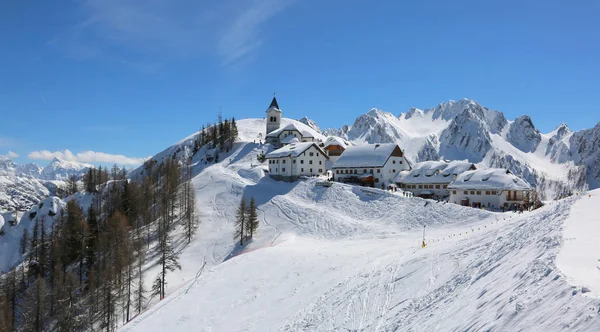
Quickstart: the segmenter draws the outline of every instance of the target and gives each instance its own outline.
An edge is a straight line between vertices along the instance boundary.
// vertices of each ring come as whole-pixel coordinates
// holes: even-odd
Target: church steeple
[[[281,109],[280,109],[275,96],[274,96],[269,107],[266,111],[267,115],[266,132],[268,134],[280,128],[282,113]]]
[[[280,109],[276,99],[275,93],[274,96],[272,100],[270,105],[269,105],[268,109],[274,108],[279,110]]]

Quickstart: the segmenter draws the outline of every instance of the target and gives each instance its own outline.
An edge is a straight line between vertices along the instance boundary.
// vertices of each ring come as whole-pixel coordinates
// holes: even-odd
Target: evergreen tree
[[[29,229],[25,228],[22,236],[20,242],[19,253],[22,255],[24,255],[27,251],[29,243],[29,239],[28,230]]]
[[[245,236],[246,214],[246,204],[245,199],[243,196],[238,207],[236,223],[236,230],[234,236],[234,238],[239,238],[240,242],[240,245],[243,245],[243,241]]]
[[[255,231],[257,230],[258,226],[258,219],[257,214],[256,203],[254,197],[251,197],[250,202],[248,209],[248,213],[246,222],[246,226],[247,234],[249,231],[249,237],[252,238]]]
[[[78,180],[76,175],[70,175],[67,181],[66,195],[69,196],[70,196],[78,192]]]
[[[232,145],[238,137],[238,130],[237,125],[235,119],[236,118],[232,118],[231,123],[231,133]]]

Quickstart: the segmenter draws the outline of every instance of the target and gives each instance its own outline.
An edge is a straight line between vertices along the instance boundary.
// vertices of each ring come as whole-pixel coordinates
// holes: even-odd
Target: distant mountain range
[[[15,210],[26,211],[44,198],[54,194],[60,185],[62,185],[72,174],[80,178],[92,165],[82,163],[66,161],[58,158],[53,159],[50,163],[43,168],[34,163],[18,165],[8,157],[0,156],[0,211]]]

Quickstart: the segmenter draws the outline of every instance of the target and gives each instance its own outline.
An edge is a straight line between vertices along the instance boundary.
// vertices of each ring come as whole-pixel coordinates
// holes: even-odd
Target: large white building
[[[400,171],[410,169],[410,165],[405,157],[403,152],[397,144],[390,143],[384,144],[371,144],[356,146],[348,146],[333,165],[333,176],[336,181],[345,182],[361,183],[367,185],[378,187],[384,187],[393,183],[394,179]]]
[[[413,165],[412,169],[401,171],[395,179],[396,184],[404,191],[409,191],[415,196],[430,198],[446,198],[450,196],[447,186],[453,181],[463,172],[476,169],[475,165],[469,162],[463,161],[425,161]]]
[[[327,162],[329,158],[323,150],[315,142],[305,142],[301,143],[292,143],[269,153],[265,156],[268,164],[269,175],[276,180],[287,181],[295,181],[301,176],[318,176],[327,174]]]
[[[511,209],[525,203],[525,198],[531,196],[532,188],[527,182],[504,169],[493,168],[491,169],[485,169],[468,171],[461,174],[452,182],[448,186],[450,193],[449,202],[465,206],[478,207],[484,207],[494,209]]]

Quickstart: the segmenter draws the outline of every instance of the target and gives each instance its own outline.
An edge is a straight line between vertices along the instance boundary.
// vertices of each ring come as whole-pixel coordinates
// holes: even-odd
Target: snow
[[[328,136],[324,143],[324,147],[329,147],[327,146],[335,145],[343,147],[344,149],[351,145],[350,144],[350,143],[339,137],[335,136]]]
[[[461,190],[465,189],[476,190],[484,190],[488,189],[493,190],[533,190],[527,182],[504,169],[497,169],[491,168],[489,169],[482,169],[467,171],[461,174],[452,182],[448,185],[448,189],[456,189]]]
[[[41,179],[48,180],[60,180],[65,181],[72,175],[81,176],[89,168],[93,167],[93,165],[89,164],[70,161],[63,160],[59,158],[55,157],[47,166],[42,169],[40,176]]]
[[[409,184],[416,183],[414,184],[423,183],[451,183],[454,179],[454,175],[458,175],[470,169],[473,165],[472,163],[465,161],[453,161],[449,162],[443,161],[425,161],[414,165],[410,171],[403,171],[399,173],[394,182]]]
[[[263,176],[262,165],[256,165],[256,156],[269,147],[249,142],[237,142],[230,154],[221,157],[221,163],[196,166],[197,175],[193,181],[197,191],[201,225],[195,238],[181,253],[182,270],[168,275],[168,297],[160,302],[154,300],[147,311],[123,327],[121,331],[304,331],[359,330],[363,331],[548,330],[590,331],[600,329],[597,300],[572,292],[572,287],[557,268],[555,261],[563,240],[562,227],[573,204],[579,203],[573,198],[551,203],[536,211],[522,214],[496,213],[416,198],[408,198],[381,190],[334,183],[330,188],[317,186],[317,179],[284,184]],[[261,225],[255,239],[242,248],[232,241],[235,208],[242,196],[256,198]],[[426,249],[420,248],[424,225],[426,225]],[[204,273],[195,278],[203,262],[207,263]],[[155,276],[157,270],[151,267],[147,273],[149,279]]]
[[[598,251],[598,245],[600,237],[600,220],[598,217],[598,207],[600,203],[600,190],[594,190],[582,195],[573,205],[569,216],[564,224],[564,244],[557,258],[557,266],[566,276],[567,281],[573,285],[580,288],[585,287],[591,291],[585,294],[596,298],[600,298],[600,251]]]
[[[366,144],[355,146],[351,146],[346,149],[335,163],[333,166],[334,168],[353,167],[383,167],[386,162],[389,158],[394,150],[398,145],[394,143],[385,143],[383,144]]]
[[[270,153],[265,156],[269,158],[293,157],[293,158],[297,157],[312,146],[313,146],[324,155],[327,156],[316,143],[312,142],[305,142],[303,143],[293,143],[285,146]]]
[[[277,137],[281,132],[286,131],[296,131],[302,134],[303,137],[307,137],[314,138],[317,140],[324,141],[325,137],[307,125],[295,120],[287,119],[285,126],[282,120],[282,126],[278,129],[272,132],[267,135],[269,137]]]

